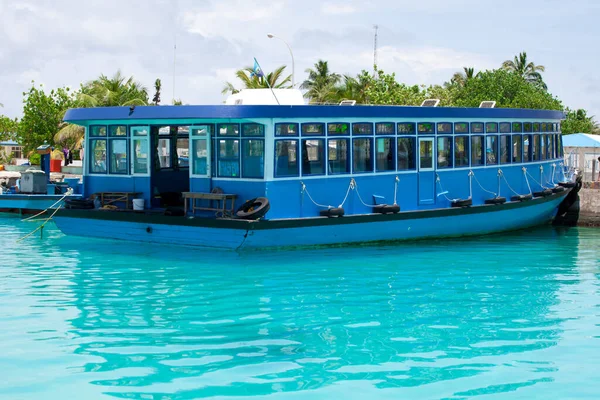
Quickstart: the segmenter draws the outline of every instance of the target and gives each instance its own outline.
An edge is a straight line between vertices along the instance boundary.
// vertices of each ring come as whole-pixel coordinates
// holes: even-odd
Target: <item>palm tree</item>
[[[548,86],[544,83],[540,72],[545,72],[545,67],[542,65],[536,65],[532,62],[528,62],[526,52],[522,52],[512,60],[507,60],[502,63],[502,68],[510,72],[516,73],[524,78],[528,82],[538,85],[546,90]]]
[[[256,75],[252,67],[246,67],[235,72],[235,76],[242,82],[244,89],[273,88],[281,88],[286,89],[291,88],[291,75],[284,77],[283,74],[286,66],[282,66],[269,73],[260,76]],[[242,89],[237,89],[232,83],[226,82],[222,91],[222,94],[226,94],[230,92],[233,94],[237,93]]]
[[[80,148],[83,142],[84,138],[85,129],[81,126],[67,123],[64,122],[59,125],[59,131],[55,134],[54,139],[55,143],[66,147],[72,150]]]
[[[128,78],[124,77],[119,70],[110,78],[102,74],[100,77],[83,85],[77,99],[81,106],[88,107],[128,106],[148,105],[148,93],[146,88],[140,83],[134,80],[133,76]]]
[[[450,81],[450,84],[455,84],[461,87],[462,87],[470,80],[477,76],[474,72],[474,68],[468,67],[463,67],[463,72],[456,72],[452,77]]]
[[[343,79],[344,81],[341,85],[337,87],[335,92],[336,102],[339,102],[343,100],[354,100],[360,104],[366,104],[368,99],[367,98],[366,92],[369,82],[368,75],[360,74],[355,77],[344,75]]]
[[[335,98],[336,89],[336,85],[340,82],[341,78],[340,74],[330,72],[328,66],[328,61],[319,60],[314,66],[314,69],[309,68],[304,72],[308,73],[308,79],[303,82],[300,87],[302,89],[307,90],[304,96],[308,98],[311,103],[321,103],[329,101],[333,98]]]

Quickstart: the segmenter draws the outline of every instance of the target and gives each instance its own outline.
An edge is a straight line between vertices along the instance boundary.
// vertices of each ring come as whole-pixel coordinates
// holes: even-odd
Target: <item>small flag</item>
[[[251,76],[264,77],[264,75],[256,59],[257,58],[254,58],[254,62],[253,71],[251,74]]]

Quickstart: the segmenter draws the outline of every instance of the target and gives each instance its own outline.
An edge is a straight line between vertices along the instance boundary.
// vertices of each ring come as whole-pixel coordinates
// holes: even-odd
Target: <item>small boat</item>
[[[86,162],[83,169],[84,198],[92,199],[60,209],[54,218],[57,227],[67,235],[238,250],[277,247],[327,245],[477,235],[518,229],[551,222],[562,202],[572,201],[573,180],[565,176],[560,129],[563,112],[546,110],[436,107],[437,101],[424,102],[422,106],[305,105],[298,90],[273,90],[279,104],[269,98],[270,90],[242,90],[223,105],[123,107],[72,109],[65,114],[65,121],[85,127]]]

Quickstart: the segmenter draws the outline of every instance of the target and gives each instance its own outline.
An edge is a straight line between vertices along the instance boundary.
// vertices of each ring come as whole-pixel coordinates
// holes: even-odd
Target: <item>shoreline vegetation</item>
[[[356,100],[356,104],[387,105],[420,105],[423,100],[430,98],[440,99],[440,107],[478,107],[481,101],[494,100],[497,108],[522,108],[560,110],[565,112],[566,118],[561,125],[562,133],[600,133],[600,128],[593,118],[583,109],[572,110],[550,93],[542,77],[545,67],[529,61],[525,51],[510,60],[506,60],[498,69],[475,72],[474,68],[465,67],[441,85],[408,85],[399,81],[395,74],[387,74],[375,65],[372,72],[364,70],[355,76],[343,75],[330,71],[327,61],[318,60],[313,67],[306,70],[308,77],[301,83],[300,88],[309,104],[338,104],[343,100]],[[118,70],[112,77],[103,74],[97,78],[81,84],[78,90],[63,87],[49,90],[32,82],[31,88],[23,94],[23,111],[21,119],[13,118],[0,114],[0,141],[14,140],[23,146],[23,153],[31,157],[36,147],[46,142],[54,146],[67,147],[73,152],[81,147],[84,131],[82,127],[62,122],[64,115],[69,108],[150,105],[160,106],[161,80],[157,78],[154,84],[154,95],[150,101],[148,88],[132,77],[126,77]],[[252,66],[235,71],[241,87],[226,81],[222,94],[236,93],[245,88],[291,88],[291,75],[285,75],[286,65],[260,76],[254,75]],[[173,105],[182,105],[182,100],[175,100]]]

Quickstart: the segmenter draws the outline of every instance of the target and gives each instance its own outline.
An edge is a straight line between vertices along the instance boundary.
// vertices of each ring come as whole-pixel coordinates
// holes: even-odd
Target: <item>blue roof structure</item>
[[[594,135],[582,133],[573,134],[567,135],[562,136],[563,147],[600,147],[600,135]]]

